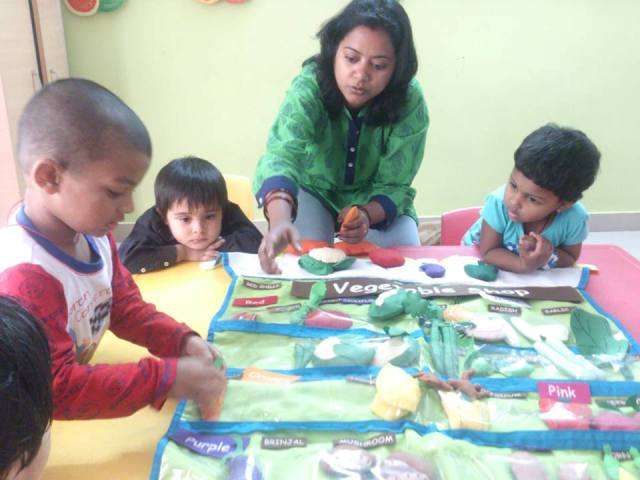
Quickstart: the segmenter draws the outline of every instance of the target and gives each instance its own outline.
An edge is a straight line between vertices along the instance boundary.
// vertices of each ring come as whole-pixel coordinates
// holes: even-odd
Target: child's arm
[[[157,214],[150,208],[136,222],[131,232],[120,246],[119,253],[123,263],[131,273],[143,273],[166,268],[175,264],[179,261],[176,243],[168,229],[158,225]]]
[[[143,243],[127,244],[122,243],[120,250],[123,262],[127,269],[132,273],[144,273],[162,269],[172,266],[178,262],[178,253],[175,245],[161,246],[147,244]]]
[[[538,252],[527,257],[519,256],[508,250],[502,246],[502,235],[496,231],[485,221],[483,221],[480,237],[480,241],[478,247],[484,261],[494,265],[501,269],[518,273],[528,273],[536,270],[541,265],[537,265],[539,256]]]
[[[112,365],[84,365],[77,362],[73,341],[67,330],[67,307],[62,285],[38,265],[24,264],[4,271],[0,277],[0,293],[15,297],[30,313],[43,322],[51,351],[53,381],[54,419],[67,419],[113,418],[127,416],[148,404],[160,409],[170,391],[176,377],[178,360],[174,359],[163,360],[152,358],[145,358],[136,363]]]
[[[173,318],[156,310],[154,306],[143,301],[137,286],[118,258],[113,237],[109,237],[113,258],[113,277],[112,284],[113,298],[110,329],[119,337],[146,347],[154,355],[164,357],[182,357],[177,360],[175,374],[170,380],[170,390],[165,395],[180,399],[185,398],[195,399],[205,420],[210,416],[213,407],[226,390],[226,368],[222,360],[218,366],[214,360],[222,357],[218,351],[202,339],[185,324],[176,322]],[[161,407],[162,401],[157,406],[153,404],[157,409]]]
[[[259,247],[262,240],[262,235],[252,222],[247,218],[238,205],[230,201],[223,214],[223,223],[221,235],[225,242],[219,250],[230,252],[237,251],[249,253],[257,253]]]
[[[574,266],[578,259],[581,253],[582,243],[574,245],[564,245],[556,248],[555,252],[558,257],[558,260],[555,266],[558,267],[570,267]]]
[[[196,333],[185,324],[176,322],[173,318],[163,313],[158,312],[154,305],[143,301],[140,292],[131,275],[124,267],[117,256],[114,239],[109,237],[113,257],[112,261],[113,267],[112,290],[113,297],[111,315],[111,330],[119,337],[145,347],[153,354],[160,357],[177,357],[181,355],[181,350],[186,337]]]

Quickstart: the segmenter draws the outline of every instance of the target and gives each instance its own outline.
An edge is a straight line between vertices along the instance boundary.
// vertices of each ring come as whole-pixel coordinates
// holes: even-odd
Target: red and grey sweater
[[[175,379],[177,360],[184,337],[194,332],[186,325],[179,323],[142,300],[140,293],[130,274],[119,260],[114,240],[110,235],[102,237],[85,236],[91,250],[91,261],[86,263],[69,256],[39,233],[24,212],[19,211],[16,224],[0,230],[0,294],[14,297],[33,315],[42,321],[48,337],[51,353],[53,379],[54,419],[71,419],[109,418],[127,416],[149,404],[158,409],[162,406]],[[88,365],[107,328],[119,337],[146,348],[158,358],[144,358],[136,363]]]

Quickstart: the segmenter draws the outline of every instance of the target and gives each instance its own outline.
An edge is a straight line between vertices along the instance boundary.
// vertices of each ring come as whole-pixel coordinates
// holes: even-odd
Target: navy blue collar
[[[25,212],[22,206],[16,216],[17,223],[42,247],[50,254],[69,267],[81,273],[95,273],[103,269],[104,263],[93,237],[83,234],[90,248],[92,261],[88,262],[83,262],[73,257],[58,247],[43,235],[39,231]]]

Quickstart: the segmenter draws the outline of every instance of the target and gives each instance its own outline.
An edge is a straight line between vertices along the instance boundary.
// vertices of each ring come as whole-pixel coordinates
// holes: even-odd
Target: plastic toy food
[[[376,388],[377,392],[371,405],[372,412],[381,418],[388,420],[396,420],[416,411],[421,397],[421,393],[418,380],[410,375],[400,368],[388,364],[380,370],[376,380]]]
[[[376,457],[365,450],[354,446],[344,445],[337,445],[327,452],[323,452],[320,462],[320,466],[324,472],[333,478],[366,478],[376,463]]]

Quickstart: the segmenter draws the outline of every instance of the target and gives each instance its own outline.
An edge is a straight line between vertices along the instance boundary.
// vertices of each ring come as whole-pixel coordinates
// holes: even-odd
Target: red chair
[[[470,207],[459,209],[443,213],[441,216],[441,236],[440,245],[460,245],[462,239],[465,233],[480,216],[481,207]]]

